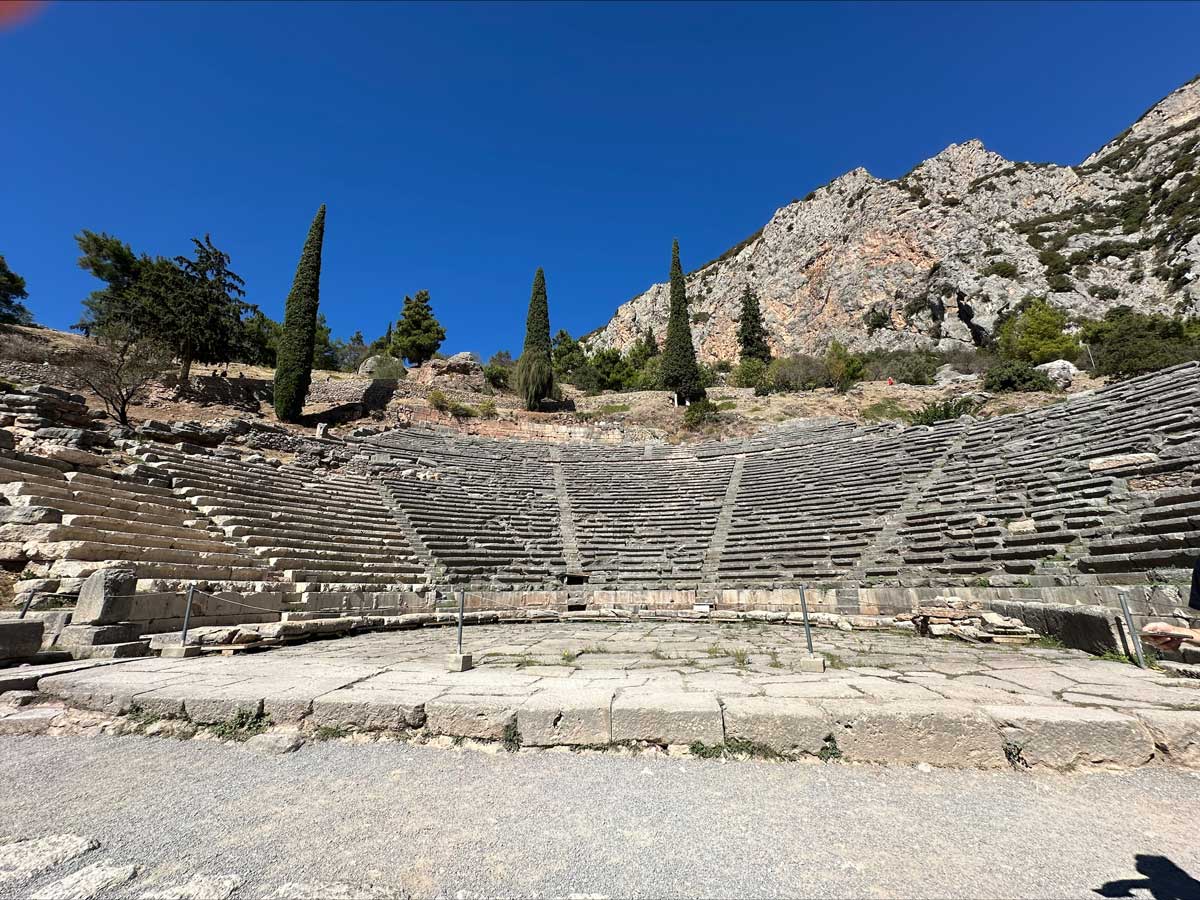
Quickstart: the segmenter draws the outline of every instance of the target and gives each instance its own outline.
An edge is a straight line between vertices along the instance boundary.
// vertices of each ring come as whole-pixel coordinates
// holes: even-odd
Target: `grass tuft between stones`
[[[211,726],[209,731],[220,739],[242,742],[266,731],[272,725],[270,718],[260,711],[239,710],[235,715],[224,721]]]

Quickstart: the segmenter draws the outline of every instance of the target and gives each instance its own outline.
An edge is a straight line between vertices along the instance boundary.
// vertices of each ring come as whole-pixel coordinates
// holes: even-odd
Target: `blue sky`
[[[108,231],[152,255],[186,253],[190,237],[209,232],[247,282],[248,299],[278,319],[310,220],[320,202],[329,205],[320,302],[336,334],[376,336],[398,313],[404,295],[426,287],[449,335],[443,351],[520,349],[532,275],[539,264],[546,269],[553,326],[578,335],[604,323],[618,304],[667,276],[671,238],[680,238],[685,269],[696,267],[759,228],[780,205],[861,164],[880,177],[896,177],[950,143],[974,137],[1011,159],[1076,163],[1200,69],[1200,4],[568,4],[94,4],[53,2],[28,22],[0,33],[5,135],[0,141],[0,252],[28,283],[30,308],[45,325],[69,327],[95,282],[77,267],[73,235],[83,228]]]

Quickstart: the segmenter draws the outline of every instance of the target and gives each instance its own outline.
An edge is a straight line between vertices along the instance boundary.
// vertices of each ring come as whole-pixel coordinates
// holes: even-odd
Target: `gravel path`
[[[1139,853],[1160,897],[1200,896],[1200,856],[1194,816],[1200,796],[1200,775],[1164,769],[1066,776],[700,760],[647,754],[501,753],[392,744],[319,743],[283,757],[264,756],[242,746],[133,737],[0,739],[0,841],[68,833],[98,839],[101,847],[25,881],[4,883],[0,853],[0,897],[27,897],[90,865],[140,866],[134,880],[99,892],[101,897],[143,896],[200,874],[213,890],[241,881],[235,898],[318,895],[456,895],[561,896],[1095,897],[1093,890],[1112,880],[1141,879],[1135,858]]]

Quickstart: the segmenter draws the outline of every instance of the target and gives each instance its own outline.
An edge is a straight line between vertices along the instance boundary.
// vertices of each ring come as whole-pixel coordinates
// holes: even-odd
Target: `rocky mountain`
[[[860,167],[778,210],[762,230],[687,276],[695,345],[703,360],[737,359],[736,322],[745,286],[757,291],[775,354],[818,351],[834,338],[854,349],[932,347],[943,350],[985,343],[1003,315],[1028,295],[1044,296],[1076,317],[1095,317],[1122,303],[1145,311],[1200,313],[1200,76],[1163,99],[1124,132],[1076,166],[1009,161],[974,140],[950,146],[897,180],[881,180]],[[623,304],[606,326],[586,338],[591,349],[631,346],[649,324],[662,341],[668,314],[668,286],[664,282]]]

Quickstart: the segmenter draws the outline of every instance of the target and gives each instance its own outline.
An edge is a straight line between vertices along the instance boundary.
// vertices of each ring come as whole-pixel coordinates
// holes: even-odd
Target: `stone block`
[[[425,703],[426,724],[431,733],[473,739],[501,741],[511,737],[516,728],[516,704],[521,701],[509,697],[462,694],[448,694]]]
[[[610,744],[612,690],[576,687],[565,687],[561,689],[547,689],[532,695],[517,710],[517,726],[524,746],[602,746]]]
[[[123,643],[137,638],[136,629],[128,623],[101,625],[75,624],[67,625],[61,629],[56,644],[57,648],[65,649],[75,647]]]
[[[114,624],[129,618],[130,600],[136,589],[136,575],[133,570],[119,567],[99,569],[88,577],[81,588],[73,619],[76,624]]]
[[[802,700],[773,697],[725,697],[724,702],[724,728],[726,742],[745,741],[767,747],[784,756],[816,755],[822,750],[831,731],[832,720],[822,707]]]
[[[1149,731],[1158,755],[1168,762],[1192,768],[1200,768],[1200,712],[1191,711],[1146,709],[1135,711],[1135,715]]]
[[[799,662],[799,671],[803,673],[823,673],[826,667],[826,663],[824,657],[817,655],[809,657],[807,656],[801,658]]]
[[[0,718],[0,735],[35,734],[44,732],[63,711],[63,707],[47,706],[38,706],[16,711]]]
[[[468,654],[450,653],[447,658],[448,670],[453,673],[458,673],[467,671],[472,668],[472,655]]]
[[[1108,709],[1061,706],[988,706],[984,708],[1000,728],[1008,751],[1015,764],[1034,769],[1068,770],[1083,766],[1128,767],[1142,765],[1152,757],[1155,748],[1149,733],[1135,718]]]
[[[1006,764],[1003,742],[995,725],[987,716],[968,704],[949,701],[900,701],[881,703],[862,701],[846,701],[821,703],[835,723],[832,733],[843,758],[847,761],[911,765],[922,763],[949,768],[999,768]]]
[[[0,511],[0,523],[16,525],[56,524],[61,522],[63,514],[60,510],[46,507],[28,506],[1,506]]]
[[[714,694],[695,693],[651,687],[622,690],[614,700],[612,706],[612,739],[614,743],[626,741],[641,741],[666,745],[686,745],[698,741],[708,745],[719,745],[725,740],[720,706]]]
[[[400,730],[423,727],[426,722],[425,704],[445,691],[444,687],[412,685],[389,689],[367,688],[356,686],[339,689],[317,697],[314,701],[309,720],[315,724],[333,727],[354,727],[365,730]]]
[[[44,625],[42,621],[33,619],[9,619],[0,621],[0,659],[18,659],[30,657],[38,653],[41,648]]]

